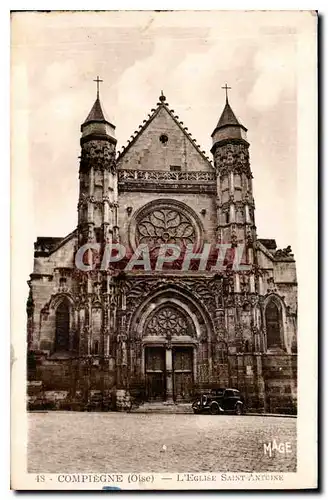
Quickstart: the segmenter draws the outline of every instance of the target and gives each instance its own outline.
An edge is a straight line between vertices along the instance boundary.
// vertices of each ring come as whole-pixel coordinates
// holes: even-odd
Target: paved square
[[[70,412],[49,412],[28,414],[29,427],[28,468],[29,473],[126,472],[199,472],[203,471],[218,472],[224,471],[239,472],[296,472],[296,418],[245,416],[219,416],[184,414],[179,415],[165,414],[86,413]],[[275,440],[277,444],[289,442],[292,452],[284,453],[274,450],[271,457],[264,452],[264,444]]]

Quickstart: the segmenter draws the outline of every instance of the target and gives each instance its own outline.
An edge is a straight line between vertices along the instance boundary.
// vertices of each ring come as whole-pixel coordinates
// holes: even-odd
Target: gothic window
[[[162,134],[159,138],[160,142],[164,145],[166,145],[166,144],[168,141],[168,136],[166,134]]]
[[[225,215],[225,222],[228,223],[229,223],[229,212],[226,212]]]
[[[188,216],[180,212],[175,208],[158,207],[153,210],[140,219],[137,228],[137,240],[139,244],[146,243],[152,248],[154,248],[162,244],[168,244],[170,243],[182,246],[195,243],[196,239],[196,233],[194,225]]]
[[[276,304],[272,299],[268,304],[265,311],[266,328],[267,340],[267,348],[277,347],[281,347],[281,313]]]
[[[57,308],[56,313],[56,322],[55,345],[55,351],[69,351],[69,316],[70,316],[69,311],[69,304],[67,299],[64,299]]]
[[[176,308],[171,306],[167,306],[161,308],[153,313],[147,325],[146,330],[146,336],[162,336],[166,337],[169,333],[170,336],[177,335],[177,336],[184,335],[192,335],[192,327],[187,320],[186,316],[182,312]]]

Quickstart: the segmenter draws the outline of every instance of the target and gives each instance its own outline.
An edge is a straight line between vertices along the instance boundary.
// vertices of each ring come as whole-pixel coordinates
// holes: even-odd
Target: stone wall
[[[118,162],[118,168],[127,169],[135,169],[140,168],[146,170],[169,170],[170,166],[180,166],[182,171],[190,170],[209,171],[213,170],[208,161],[201,156],[199,152],[185,134],[168,113],[165,108],[161,108],[155,117],[133,144],[133,147],[126,151],[123,156]],[[168,140],[164,143],[159,140],[162,135],[166,135]]]

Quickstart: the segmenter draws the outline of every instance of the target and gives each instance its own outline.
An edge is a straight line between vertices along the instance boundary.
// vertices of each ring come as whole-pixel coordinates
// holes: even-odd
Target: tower
[[[116,165],[116,149],[115,126],[106,118],[99,97],[99,84],[102,80],[97,77],[97,97],[91,110],[81,127],[82,136],[80,140],[81,148],[79,179],[78,224],[77,232],[79,248],[88,243],[95,243],[100,244],[99,252],[100,258],[105,245],[118,240],[118,218],[117,214],[118,202],[118,195]],[[82,271],[79,276],[79,293],[82,298],[80,302],[79,322],[80,338],[80,355],[100,355],[102,360],[109,355],[110,343],[110,328],[111,320],[109,312],[109,302],[112,295],[110,272],[97,270],[95,271]]]
[[[82,136],[80,141],[81,147],[81,157],[79,175],[78,229],[79,239],[79,245],[89,242],[108,243],[118,238],[117,207],[117,181],[115,157],[116,153],[115,127],[105,116],[99,98],[99,79],[97,76],[97,98],[89,114],[81,127]]]
[[[235,247],[244,245],[243,262],[253,265],[256,257],[255,252],[256,233],[255,218],[255,208],[252,184],[252,174],[249,159],[249,145],[246,134],[247,130],[237,119],[229,103],[227,91],[230,87],[225,84],[226,96],[226,103],[220,118],[211,136],[213,141],[211,151],[214,158],[214,164],[217,174],[217,218],[218,222],[217,235],[218,243],[228,243]],[[254,289],[254,283],[251,288],[252,293]]]

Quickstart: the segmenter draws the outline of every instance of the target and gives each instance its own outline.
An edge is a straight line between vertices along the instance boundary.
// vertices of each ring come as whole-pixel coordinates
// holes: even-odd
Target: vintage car
[[[201,395],[197,400],[192,403],[192,408],[195,414],[202,413],[209,413],[215,415],[225,413],[233,413],[240,416],[244,411],[244,399],[237,389],[227,388],[221,388],[219,389],[214,389]]]

